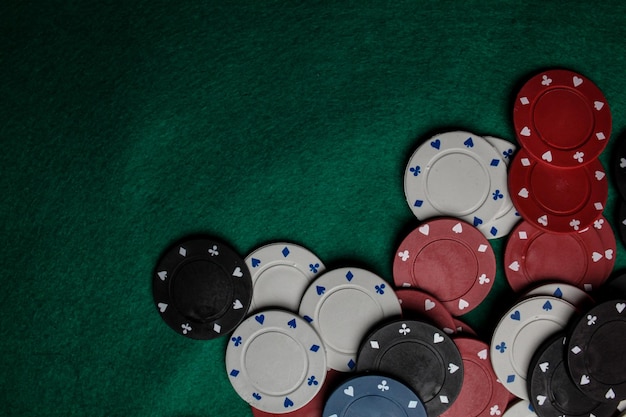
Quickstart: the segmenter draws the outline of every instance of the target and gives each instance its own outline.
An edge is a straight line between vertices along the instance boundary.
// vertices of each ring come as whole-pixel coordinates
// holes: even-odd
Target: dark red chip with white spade
[[[606,146],[611,134],[612,122],[609,106],[602,92],[592,81],[580,74],[562,69],[553,69],[537,74],[527,81],[517,95],[513,112],[513,117],[517,138],[522,146],[532,155],[544,164],[559,167],[578,167],[590,162],[598,157]]]

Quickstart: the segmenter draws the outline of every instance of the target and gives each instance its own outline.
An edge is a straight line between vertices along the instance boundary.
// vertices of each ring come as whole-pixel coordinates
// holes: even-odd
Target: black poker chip
[[[248,312],[252,296],[252,285],[251,276],[243,258],[227,245],[210,237],[199,237],[181,241],[167,249],[159,261],[153,273],[153,295],[156,308],[165,322],[178,333],[189,338],[204,340],[213,339],[230,332],[241,322]]]
[[[622,243],[626,246],[626,201],[622,200],[619,202],[618,221],[619,233]]]
[[[460,352],[450,337],[441,330],[429,324],[415,320],[394,320],[375,329],[361,344],[357,359],[357,371],[368,371],[386,374],[407,384],[421,399],[429,416],[437,416],[447,410],[459,395],[463,382],[463,364]]]
[[[626,135],[622,135],[618,138],[619,142],[616,146],[612,156],[612,169],[615,185],[620,194],[622,199],[626,199]]]
[[[619,299],[600,303],[584,314],[574,326],[569,336],[567,346],[567,364],[572,379],[578,388],[587,396],[597,401],[608,402],[626,399],[626,357],[623,350],[626,345],[626,299]]]
[[[559,332],[542,344],[535,353],[531,362],[527,376],[529,397],[537,416],[542,417],[587,417],[591,416],[600,417],[608,417],[613,415],[618,403],[599,402],[589,398],[580,391],[569,375],[565,359],[566,337],[565,332]]]

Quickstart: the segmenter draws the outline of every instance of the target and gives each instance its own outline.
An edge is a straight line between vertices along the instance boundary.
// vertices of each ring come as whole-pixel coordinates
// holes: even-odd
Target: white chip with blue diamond
[[[312,326],[295,313],[279,310],[263,310],[244,320],[234,331],[228,343],[225,361],[228,378],[238,395],[256,409],[270,413],[280,414],[294,411],[304,406],[318,393],[324,382],[327,370],[326,356],[322,340]]]
[[[246,257],[245,261],[251,273],[253,288],[253,294],[250,311],[255,311],[267,308],[283,308],[294,312],[298,311],[300,301],[304,292],[312,280],[325,270],[325,266],[317,256],[309,250],[294,243],[278,242],[263,246],[255,250]]]
[[[300,306],[299,314],[312,324],[324,342],[327,354],[327,360],[329,368],[345,372],[355,370],[358,349],[362,340],[373,325],[391,317],[400,316],[401,308],[397,297],[391,285],[377,275],[365,269],[348,267],[327,271],[312,282],[303,295]]]

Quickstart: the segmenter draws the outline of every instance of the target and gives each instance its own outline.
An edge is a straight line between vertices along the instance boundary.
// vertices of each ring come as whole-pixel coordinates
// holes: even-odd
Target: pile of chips
[[[353,266],[327,270],[323,262],[309,249],[292,243],[278,242],[259,247],[243,258],[226,243],[207,236],[190,237],[172,245],[162,255],[153,274],[153,299],[162,318],[173,330],[189,338],[206,340],[228,335],[224,367],[235,392],[250,405],[255,417],[283,415],[294,417],[407,416],[423,417],[537,416],[611,416],[626,397],[626,363],[619,351],[626,341],[625,301],[596,292],[601,288],[626,297],[626,277],[604,284],[614,268],[615,237],[602,212],[609,194],[606,176],[598,158],[610,136],[611,116],[604,97],[588,78],[565,70],[551,70],[531,78],[519,92],[513,116],[521,150],[505,140],[464,131],[445,132],[424,141],[409,158],[404,175],[405,199],[420,224],[406,235],[393,253],[393,286],[371,271]],[[507,281],[520,297],[497,325],[489,344],[458,318],[477,307],[487,297],[496,278],[496,257],[489,240],[509,235],[504,260]],[[593,290],[602,301],[596,304],[589,294]]]

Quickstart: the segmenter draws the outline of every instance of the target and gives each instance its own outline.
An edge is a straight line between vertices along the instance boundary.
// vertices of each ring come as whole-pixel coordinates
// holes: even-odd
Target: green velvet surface
[[[395,246],[417,222],[403,199],[403,169],[415,146],[435,132],[461,128],[514,141],[512,106],[517,89],[531,75],[544,68],[565,67],[588,76],[604,91],[613,113],[613,133],[601,160],[608,168],[613,148],[626,129],[626,6],[624,2],[462,1],[231,1],[4,1],[0,3],[0,138],[2,239],[0,309],[0,414],[34,416],[252,416],[249,408],[231,388],[223,364],[226,339],[195,341],[180,336],[164,325],[152,302],[151,273],[160,254],[171,242],[189,233],[208,233],[228,241],[242,256],[268,241],[289,240],[311,248],[328,266],[362,265],[390,281]],[[506,239],[491,242],[498,256],[498,272],[492,292],[480,308],[463,317],[486,341],[504,308],[515,300],[503,274],[502,255]],[[612,183],[605,213],[615,229],[616,191]],[[616,269],[626,266],[625,248],[619,240]]]

